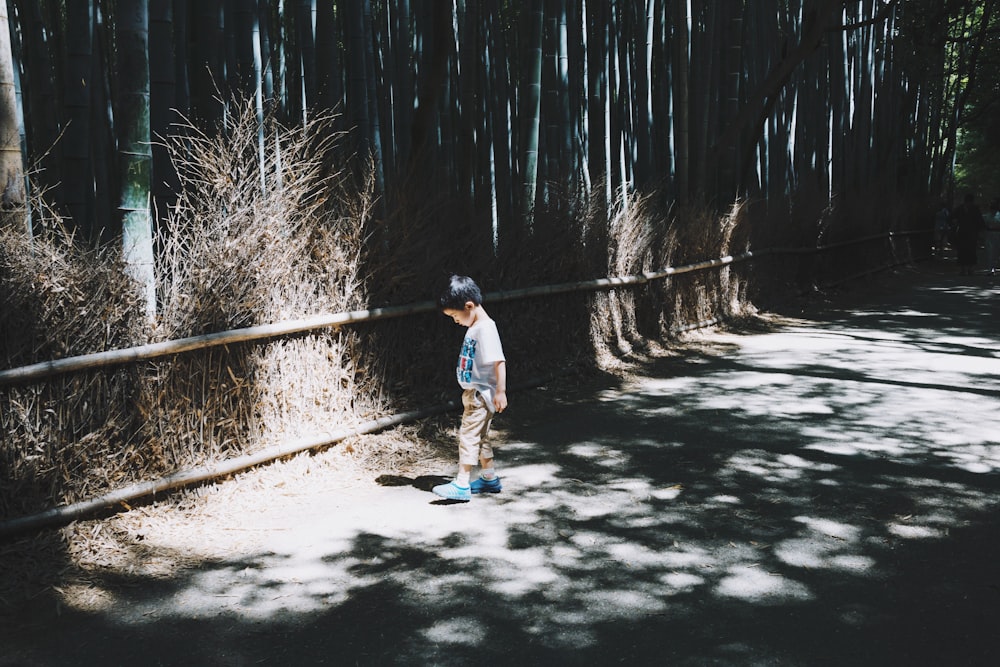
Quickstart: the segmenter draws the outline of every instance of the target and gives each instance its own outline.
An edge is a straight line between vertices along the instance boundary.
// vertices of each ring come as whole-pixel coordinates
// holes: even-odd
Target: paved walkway
[[[556,406],[544,420],[508,414],[500,456],[505,493],[444,506],[426,491],[438,479],[385,475],[363,497],[319,499],[311,521],[275,531],[253,552],[125,591],[117,609],[95,614],[65,613],[39,633],[7,638],[0,665],[478,665],[994,665],[1000,652],[1000,336],[997,323],[999,293],[988,277],[965,278],[926,270],[893,279],[860,304],[809,315],[771,332],[711,336],[712,348],[696,346],[682,358],[650,367],[642,379]]]

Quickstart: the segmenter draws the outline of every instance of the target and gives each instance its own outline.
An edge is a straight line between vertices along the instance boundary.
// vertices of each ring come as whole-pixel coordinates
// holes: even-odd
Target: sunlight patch
[[[541,583],[549,583],[559,578],[549,567],[550,559],[542,549],[517,549],[508,551],[500,556],[512,565],[517,577],[530,582]]]
[[[575,533],[569,537],[569,541],[574,544],[583,549],[593,548],[604,541],[605,537],[603,533],[588,531],[581,531]]]
[[[836,443],[832,442],[818,443],[805,446],[804,449],[817,451],[840,456],[856,456],[859,452],[858,448],[852,442],[844,442]],[[823,434],[826,438],[826,434]]]
[[[937,452],[938,456],[947,459],[951,459],[952,464],[961,469],[970,472],[980,474],[990,473],[1000,467],[1000,447],[991,443],[981,443],[979,444],[967,444],[963,446],[956,446],[944,451]]]
[[[649,482],[643,479],[619,479],[610,481],[606,484],[607,488],[626,491],[635,494],[640,494],[644,496],[648,496],[649,488]]]
[[[641,591],[619,589],[594,591],[587,594],[586,601],[591,612],[605,619],[627,618],[661,612],[665,607],[664,603],[654,596]]]
[[[971,461],[967,461],[956,464],[957,467],[971,473],[982,474],[989,473],[995,470],[993,466],[983,462]]]
[[[682,485],[675,485],[666,488],[653,490],[649,493],[652,497],[663,500],[671,500],[677,498],[682,492]]]
[[[599,458],[609,456],[611,451],[608,447],[591,442],[575,443],[566,449],[569,454],[583,458]],[[615,454],[620,455],[616,450]]]
[[[906,525],[897,523],[893,523],[888,526],[888,531],[895,536],[907,539],[930,539],[946,537],[946,533],[942,530],[927,526]]]
[[[659,528],[664,525],[663,519],[659,513],[649,514],[640,511],[634,514],[622,517],[611,522],[614,526],[632,529]]]
[[[771,453],[758,450],[747,450],[729,458],[726,465],[734,470],[778,481],[800,480],[804,477],[807,470],[816,469],[822,469],[820,464],[813,465],[804,459],[789,455],[774,459]]]
[[[746,566],[738,566],[730,569],[729,574],[720,581],[716,589],[716,594],[725,597],[738,598],[750,601],[763,600],[770,602],[782,600],[807,600],[812,599],[812,595],[806,587],[800,583],[784,578],[779,575],[766,572],[758,568]]]
[[[824,463],[809,460],[793,454],[786,454],[778,457],[778,462],[785,466],[825,472],[831,472],[839,469],[840,466],[830,463]]]
[[[67,606],[78,611],[94,613],[104,612],[119,603],[114,594],[107,590],[93,586],[71,584],[64,586],[54,586],[53,589],[60,594],[61,598]]]
[[[572,504],[572,508],[578,517],[591,518],[616,514],[627,515],[636,509],[635,497],[630,493],[621,491],[613,494],[610,491],[604,494],[587,497],[583,496],[576,496]]]
[[[855,526],[827,519],[804,516],[797,516],[794,520],[807,526],[813,530],[824,535],[844,540],[856,540],[860,534],[860,530]]]
[[[695,567],[705,567],[714,564],[715,560],[708,553],[701,549],[696,548],[689,551],[685,551],[667,552],[663,554],[663,560],[666,566],[672,568]]]
[[[873,571],[876,566],[876,561],[870,557],[857,554],[845,554],[831,557],[829,561],[832,568],[847,572],[859,573]]]
[[[614,560],[629,566],[634,566],[638,565],[649,566],[663,563],[664,557],[662,553],[643,547],[631,542],[608,545],[607,552]]]
[[[686,414],[686,410],[676,406],[658,406],[660,407],[653,408],[637,409],[636,413],[644,417],[667,418],[678,417],[682,417]]]
[[[820,415],[833,414],[834,410],[825,400],[815,399],[800,399],[796,401],[784,401],[772,405],[772,412],[788,415]]]
[[[659,394],[671,396],[675,396],[686,392],[697,386],[697,379],[690,377],[675,377],[673,378],[644,378],[636,385],[635,390],[637,393],[650,394]]]
[[[492,575],[495,579],[490,588],[500,594],[511,597],[521,596],[536,590],[547,589],[559,581],[560,575],[547,565],[547,559],[545,563],[527,564],[510,561],[505,566],[496,568]],[[577,561],[575,557],[567,558],[559,565],[565,567]]]
[[[910,309],[902,309],[896,312],[899,315],[909,317],[929,317],[936,316],[936,314],[929,313],[921,311]]]
[[[506,474],[512,477],[516,477],[523,487],[537,487],[549,483],[558,481],[558,475],[560,471],[560,467],[552,464],[541,464],[537,465],[533,465],[510,467],[506,468]]]
[[[860,442],[857,446],[860,451],[874,453],[882,456],[887,455],[897,457],[901,457],[909,454],[911,450],[920,449],[924,448],[921,446],[916,446],[910,442],[894,439],[885,438],[876,442]],[[891,428],[886,424],[878,424],[876,428]]]
[[[459,618],[439,621],[429,628],[423,631],[424,636],[433,643],[474,646],[481,644],[485,640],[486,634],[485,630],[477,620],[470,618]]]
[[[326,565],[305,560],[298,568],[287,563],[274,567],[270,561],[262,561],[258,567],[246,567],[240,570],[226,569],[197,574],[190,586],[176,593],[169,604],[158,604],[155,615],[185,616],[192,613],[213,614],[226,611],[250,618],[262,619],[280,613],[307,613],[316,611],[331,603],[338,603],[344,601],[344,573]],[[280,571],[282,576],[275,576]]]
[[[786,540],[774,549],[774,555],[782,562],[792,566],[814,569],[824,568],[827,549],[809,540],[795,539],[797,540]]]
[[[689,591],[705,583],[705,579],[696,575],[684,572],[670,572],[660,578],[662,582],[673,590],[667,591],[670,595]]]

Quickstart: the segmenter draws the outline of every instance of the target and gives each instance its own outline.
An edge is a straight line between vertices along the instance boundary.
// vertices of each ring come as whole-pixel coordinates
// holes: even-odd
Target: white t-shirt
[[[476,389],[482,394],[491,412],[493,408],[493,396],[497,383],[494,363],[505,360],[503,350],[496,324],[491,318],[479,318],[468,330],[463,342],[456,370],[458,383],[464,389]]]

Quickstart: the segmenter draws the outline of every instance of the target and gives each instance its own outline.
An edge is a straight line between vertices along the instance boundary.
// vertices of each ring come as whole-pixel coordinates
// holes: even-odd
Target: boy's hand
[[[494,363],[494,368],[496,379],[496,389],[494,393],[493,402],[496,412],[502,412],[507,407],[506,384],[506,365],[505,361],[498,361]]]
[[[506,393],[507,392],[499,390],[495,392],[493,400],[494,406],[497,413],[503,412],[506,408],[508,404]]]

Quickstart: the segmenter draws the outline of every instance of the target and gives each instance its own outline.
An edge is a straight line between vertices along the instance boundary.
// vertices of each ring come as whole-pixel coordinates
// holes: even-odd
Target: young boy
[[[464,409],[459,435],[459,464],[457,477],[451,482],[433,487],[432,492],[444,498],[467,502],[474,493],[500,493],[502,486],[494,468],[492,446],[485,440],[494,414],[507,408],[505,358],[496,325],[483,308],[481,290],[471,278],[453,275],[439,301],[444,314],[468,329],[463,342],[456,371],[458,382],[464,391],[462,398]],[[470,483],[471,470],[477,462],[481,467],[480,477]]]

